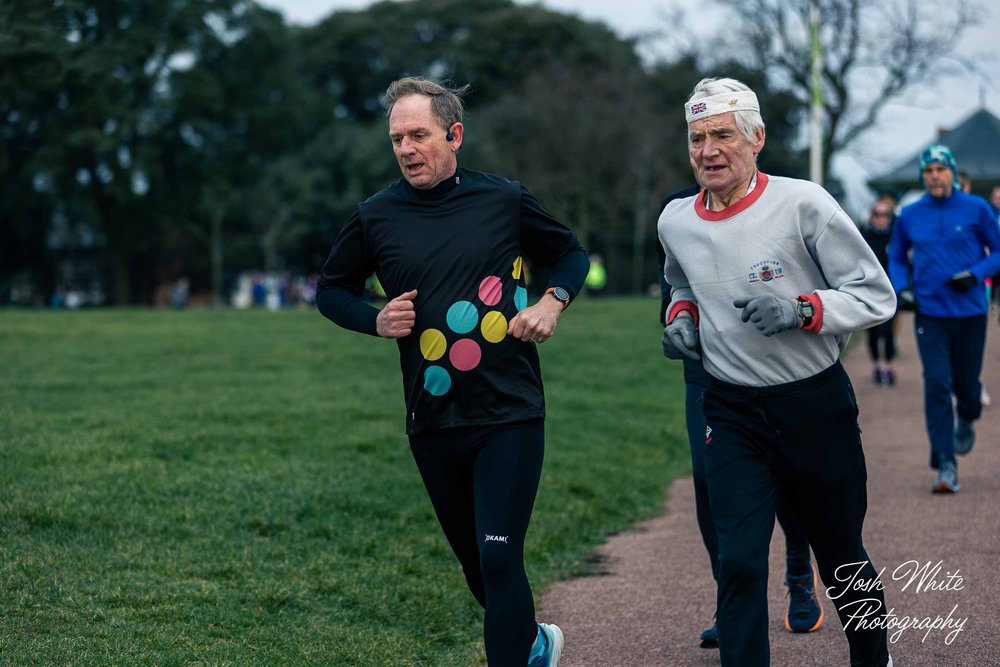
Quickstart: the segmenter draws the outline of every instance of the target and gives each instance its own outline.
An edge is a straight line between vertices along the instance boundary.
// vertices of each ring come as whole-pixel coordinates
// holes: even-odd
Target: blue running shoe
[[[539,633],[539,641],[544,640],[544,645],[540,653],[529,656],[528,667],[557,667],[559,662],[564,642],[564,637],[562,632],[559,627],[553,624],[538,623]]]
[[[719,649],[719,643],[717,623],[713,623],[713,626],[703,632],[700,637],[700,647],[704,649]]]
[[[972,426],[972,423],[959,418],[957,422],[957,426],[954,433],[954,445],[955,453],[959,455],[964,455],[969,453],[972,449],[975,443],[975,432]]]
[[[814,565],[811,573],[801,577],[786,576],[786,583],[789,593],[789,607],[785,619],[785,626],[788,631],[794,633],[808,633],[819,629],[824,619],[824,613],[816,596],[817,573]]]
[[[932,492],[938,494],[953,494],[958,492],[960,488],[957,478],[957,465],[953,462],[942,463],[939,469],[937,477],[932,488]]]

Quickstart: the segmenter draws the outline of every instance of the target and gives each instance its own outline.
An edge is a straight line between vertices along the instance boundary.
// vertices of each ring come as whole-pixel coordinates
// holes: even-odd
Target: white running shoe
[[[564,643],[564,636],[560,628],[553,624],[539,623],[538,625],[546,637],[547,642],[546,651],[544,657],[546,661],[542,663],[547,667],[557,667],[559,662]]]

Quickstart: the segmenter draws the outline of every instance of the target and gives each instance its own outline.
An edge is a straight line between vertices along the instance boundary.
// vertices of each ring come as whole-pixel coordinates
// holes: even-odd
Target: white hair
[[[747,91],[753,92],[750,88],[738,80],[730,78],[704,78],[696,84],[688,101],[688,103],[718,94]],[[733,112],[737,127],[751,144],[755,141],[755,134],[757,130],[764,131],[765,125],[760,112],[749,110],[739,110]]]

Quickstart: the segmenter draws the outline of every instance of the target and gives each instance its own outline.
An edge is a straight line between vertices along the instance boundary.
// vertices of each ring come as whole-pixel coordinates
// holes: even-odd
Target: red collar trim
[[[702,189],[695,201],[695,211],[701,219],[708,221],[721,221],[732,217],[747,209],[761,197],[769,181],[767,175],[762,172],[758,172],[757,185],[751,193],[736,203],[719,211],[714,211],[707,208],[704,203],[706,190]]]

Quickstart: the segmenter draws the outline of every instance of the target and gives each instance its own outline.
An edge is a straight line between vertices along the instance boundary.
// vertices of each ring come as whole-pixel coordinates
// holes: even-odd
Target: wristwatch
[[[562,304],[564,310],[570,304],[570,296],[567,290],[561,287],[551,287],[546,290],[545,294],[550,295]]]
[[[800,296],[796,298],[797,312],[798,316],[802,321],[802,328],[805,328],[811,325],[815,314],[815,308],[811,302],[804,297]]]

